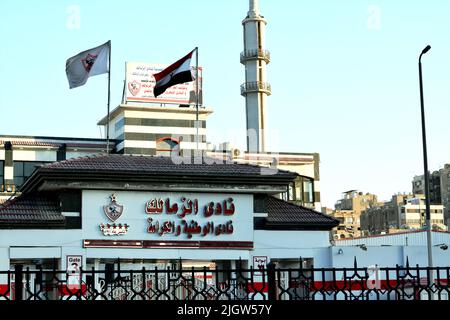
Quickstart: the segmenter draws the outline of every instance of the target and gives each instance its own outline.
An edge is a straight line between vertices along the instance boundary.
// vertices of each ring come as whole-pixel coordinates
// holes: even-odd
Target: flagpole
[[[198,56],[198,47],[195,48],[196,52],[196,143],[197,153],[199,149],[199,85],[198,87],[199,81],[199,75]]]
[[[107,131],[106,135],[107,143],[106,150],[107,156],[109,153],[109,135],[110,115],[110,82],[111,76],[110,78],[111,72],[111,40],[109,40],[109,54],[108,58],[109,62],[108,71],[108,94],[107,113],[107,120],[106,131]]]

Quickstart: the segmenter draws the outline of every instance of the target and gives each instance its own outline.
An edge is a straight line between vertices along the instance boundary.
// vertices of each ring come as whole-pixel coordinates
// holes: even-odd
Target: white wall
[[[358,247],[339,246],[331,247],[331,257],[332,267],[341,268],[346,267],[353,267],[355,258],[359,267],[366,267],[374,265],[381,267],[391,266],[395,267],[396,264],[403,265],[403,256],[402,247],[398,246],[392,247],[368,247],[367,252]]]
[[[13,152],[13,160],[16,161],[52,161],[52,162],[56,161],[56,151],[54,150],[22,150],[14,149]]]
[[[367,246],[367,250],[365,251],[358,247],[342,246],[336,246],[331,248],[332,267],[340,268],[345,267],[353,267],[355,256],[359,267],[366,267],[376,265],[380,267],[395,267],[396,264],[406,266],[407,257],[411,266],[416,266],[417,263],[420,267],[424,267],[428,266],[427,246]],[[443,250],[438,247],[433,247],[432,251],[433,255],[433,266],[447,267],[450,266],[450,250]],[[342,254],[338,254],[339,250],[342,250]]]
[[[254,249],[251,253],[252,256],[267,256],[274,259],[287,259],[312,258],[314,259],[313,264],[318,267],[324,267],[329,265],[329,250],[330,244],[328,231],[280,231],[254,230]]]

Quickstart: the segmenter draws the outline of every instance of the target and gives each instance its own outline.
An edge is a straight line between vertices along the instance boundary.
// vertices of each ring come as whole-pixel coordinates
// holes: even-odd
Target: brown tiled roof
[[[123,172],[147,174],[186,175],[191,175],[200,176],[204,175],[225,176],[239,175],[244,176],[257,176],[264,177],[269,169],[255,165],[232,163],[224,163],[218,159],[208,158],[198,164],[193,161],[189,160],[190,163],[184,163],[178,164],[169,157],[145,156],[137,156],[112,154],[110,155],[101,155],[77,158],[70,159],[45,165],[40,169],[42,172],[49,171],[66,171],[70,170],[74,171],[113,172]],[[268,174],[267,178],[275,177],[294,178],[298,175],[289,171],[281,170],[277,170],[276,174]]]
[[[266,226],[301,226],[305,227],[312,226],[320,226],[332,228],[339,224],[338,220],[322,213],[302,206],[296,205],[271,196],[267,198],[266,205],[268,213],[268,217],[266,219]]]
[[[40,147],[57,147],[61,146],[62,143],[58,142],[46,142],[42,141],[24,140],[0,140],[0,145],[4,145],[6,142],[10,142],[14,146],[19,146]],[[97,142],[93,143],[81,143],[75,142],[74,143],[68,142],[70,143],[66,143],[67,147],[72,148],[106,148],[107,144],[102,142],[100,143]],[[114,142],[115,141],[111,142],[111,146],[114,146]]]
[[[36,141],[24,140],[10,140],[6,141],[4,140],[0,140],[0,145],[4,145],[7,142],[11,142],[12,145],[25,146],[34,146],[53,147],[57,147],[61,144],[49,142]]]
[[[65,224],[65,218],[61,213],[58,200],[39,195],[30,194],[28,195],[23,195],[8,201],[0,205],[0,226],[9,228],[30,226],[51,227],[63,227]]]

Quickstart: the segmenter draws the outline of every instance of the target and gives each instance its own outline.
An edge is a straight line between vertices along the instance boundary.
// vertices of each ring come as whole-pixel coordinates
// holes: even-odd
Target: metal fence
[[[118,270],[82,270],[72,273],[56,270],[32,270],[16,265],[14,270],[0,272],[0,279],[5,279],[0,287],[0,300],[271,300],[445,300],[449,300],[450,290],[449,284],[450,276],[450,267],[440,267],[428,268],[408,265],[383,268],[374,267],[366,268],[357,267],[356,260],[353,268],[292,268],[288,269],[278,268],[273,264],[268,264],[266,269],[241,268],[231,269],[163,269],[120,270],[120,264]]]

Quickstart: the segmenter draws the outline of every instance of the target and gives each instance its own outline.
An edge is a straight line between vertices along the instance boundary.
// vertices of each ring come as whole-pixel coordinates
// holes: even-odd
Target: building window
[[[0,190],[1,192],[4,188],[3,189],[4,181],[4,161],[0,161],[0,183],[1,187]]]
[[[295,180],[295,198],[294,200],[299,202],[303,205],[314,205],[315,200],[314,191],[314,179],[309,177],[301,176]]]
[[[33,173],[36,168],[44,164],[49,163],[47,162],[23,161],[14,161],[14,167],[13,171],[14,175],[14,184],[17,188],[21,186],[29,176]]]
[[[166,137],[164,138],[158,139],[156,142],[156,155],[163,156],[170,156],[174,154],[178,155],[180,154],[179,141],[170,137]]]

